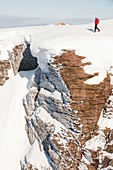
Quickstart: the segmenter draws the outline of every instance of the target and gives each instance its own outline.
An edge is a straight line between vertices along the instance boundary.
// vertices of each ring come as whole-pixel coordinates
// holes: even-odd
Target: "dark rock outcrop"
[[[18,72],[21,71],[27,71],[36,69],[38,65],[37,60],[37,58],[32,56],[30,48],[30,44],[27,44],[27,46],[23,53],[23,57],[20,63],[19,67]]]
[[[31,70],[36,69],[38,65],[37,60],[37,58],[32,56],[30,48],[30,44],[28,43],[24,44],[22,44],[15,46],[15,49],[14,47],[12,54],[10,51],[9,53],[10,59],[14,74],[16,75],[19,71],[27,71]]]

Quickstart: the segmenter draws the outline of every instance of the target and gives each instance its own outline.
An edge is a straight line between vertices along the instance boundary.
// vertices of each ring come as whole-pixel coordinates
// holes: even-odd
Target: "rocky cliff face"
[[[57,169],[68,169],[72,168],[76,169],[78,162],[79,164],[78,158],[80,158],[82,154],[78,151],[79,143],[79,142],[77,138],[78,134],[81,133],[81,127],[79,127],[79,121],[75,111],[70,107],[70,103],[69,92],[67,88],[59,75],[52,65],[48,65],[49,73],[47,74],[45,73],[38,67],[36,72],[35,73],[34,81],[32,84],[30,89],[34,89],[32,92],[32,96],[34,96],[34,105],[33,102],[29,102],[29,99],[30,93],[28,94],[24,100],[24,104],[27,115],[26,116],[26,130],[32,148],[35,144],[37,140],[40,150],[45,152],[45,156],[48,158],[50,165],[48,168]],[[29,156],[25,156],[27,161],[27,164],[26,162],[22,162],[22,167],[27,168],[28,168],[29,164],[32,165],[31,159]],[[61,100],[57,99],[53,96],[52,97],[52,93],[57,93],[61,96]],[[30,105],[32,109],[27,109]],[[45,168],[44,164],[42,168]],[[58,124],[56,123],[59,122]]]
[[[34,94],[34,105],[32,102],[32,109],[26,109],[27,116],[26,117],[26,131],[28,135],[29,140],[32,146],[33,146],[38,139],[38,144],[41,151],[44,150],[47,157],[48,157],[50,165],[47,169],[70,169],[75,170],[88,169],[92,169],[96,170],[99,166],[99,156],[102,150],[98,149],[94,151],[85,147],[86,142],[99,134],[99,129],[97,123],[99,119],[101,111],[104,107],[109,96],[111,91],[110,79],[110,75],[108,73],[104,81],[97,85],[88,85],[83,82],[88,79],[98,75],[98,73],[93,74],[95,75],[90,75],[84,72],[84,66],[92,63],[84,63],[83,64],[81,60],[85,57],[75,55],[75,51],[65,51],[60,57],[56,57],[54,63],[55,67],[48,65],[49,72],[46,75],[38,66],[31,88],[35,90]],[[32,162],[29,156],[25,156],[27,161],[22,163],[22,167],[27,168],[29,167],[29,165],[33,168]],[[60,92],[61,100],[55,98],[50,94],[56,91]],[[24,100],[24,104],[25,108],[29,108],[29,100],[27,96]],[[59,130],[56,130],[55,120],[59,122]],[[50,117],[49,122],[41,116],[45,114],[46,117]],[[103,167],[104,159],[101,163],[101,167]],[[90,163],[86,163],[83,158],[84,158]],[[109,162],[109,158],[105,158],[105,159]],[[46,95],[48,90],[49,95]],[[107,145],[111,148],[111,146]],[[63,83],[62,78],[64,81]]]
[[[106,77],[101,83],[93,85],[86,84],[85,81],[93,77],[98,75],[98,73],[93,74],[95,75],[88,74],[84,72],[84,67],[92,63],[86,62],[88,63],[82,63],[82,59],[84,59],[84,57],[76,55],[74,51],[70,51],[64,50],[61,56],[56,56],[54,63],[47,63],[48,72],[44,72],[40,67],[36,58],[32,56],[30,49],[30,45],[24,46],[26,45],[22,44],[15,47],[13,53],[9,53],[11,62],[15,76],[18,71],[36,69],[33,77],[29,82],[29,92],[23,100],[23,104],[26,112],[25,118],[26,122],[25,128],[31,148],[25,155],[25,159],[20,161],[20,165],[22,170],[39,170],[32,160],[32,157],[37,156],[37,165],[39,160],[38,155],[44,157],[45,161],[42,165],[41,169],[68,170],[95,170],[113,166],[113,159],[109,155],[113,153],[113,148],[112,150],[113,142],[112,138],[113,136],[111,128],[100,129],[97,123],[101,113],[106,121],[113,118],[113,109],[112,88],[110,84],[110,75],[106,72]],[[9,61],[0,61],[1,76],[1,84],[3,84],[7,78],[7,72],[10,67]],[[88,146],[87,142],[93,143],[92,140],[99,141],[103,147],[97,147],[94,151]],[[47,160],[48,167],[45,165]]]
[[[98,73],[96,73],[93,75],[88,74],[84,72],[84,66],[87,65],[92,64],[90,63],[82,63],[82,61],[81,60],[85,58],[81,56],[77,56],[75,53],[75,51],[65,51],[61,56],[56,58],[55,62],[56,63],[58,68],[58,64],[59,62],[62,66],[60,70],[60,73],[67,86],[68,90],[69,89],[71,96],[70,96],[73,101],[71,105],[72,108],[76,110],[78,110],[78,115],[81,120],[81,124],[83,124],[83,128],[82,129],[85,136],[83,141],[83,137],[81,142],[84,143],[87,138],[89,138],[90,133],[94,131],[97,126],[97,122],[100,116],[100,113],[106,102],[106,101],[110,94],[111,90],[110,80],[110,76],[108,73],[107,76],[100,84],[96,85],[97,84],[93,85],[85,84],[84,82],[90,78],[91,78],[98,75]]]
[[[92,63],[82,63],[81,59],[85,58],[81,56],[77,56],[74,51],[64,51],[64,52],[60,57],[56,57],[55,64],[59,67],[59,62],[60,64],[60,69],[59,69],[60,73],[68,88],[70,92],[72,101],[71,106],[73,109],[78,110],[78,114],[77,114],[80,119],[80,124],[82,124],[82,132],[84,132],[80,134],[78,138],[81,144],[81,147],[84,148],[86,142],[92,138],[94,136],[98,136],[99,132],[99,128],[97,124],[98,121],[100,116],[101,111],[106,112],[107,112],[106,105],[110,108],[110,113],[112,116],[112,108],[109,101],[109,107],[108,104],[108,97],[110,96],[112,87],[111,88],[110,81],[110,74],[107,74],[106,78],[100,84],[96,85],[89,85],[84,83],[84,81],[97,75],[99,74],[97,72],[93,75],[86,74],[83,69],[85,65],[90,64]],[[100,148],[102,149],[97,148],[96,152],[90,149],[86,151],[87,155],[86,156],[83,152],[83,157],[85,157],[89,162],[86,167],[86,163],[85,165],[84,163],[85,169],[92,170],[97,170],[97,168],[104,168],[111,164],[110,161],[112,162],[112,160],[107,156],[102,158],[101,165],[100,167],[99,156],[102,154],[103,150],[107,152],[107,149],[111,151],[110,153],[113,153],[111,150],[112,144],[104,144],[104,149]],[[105,143],[108,141],[108,135],[110,132],[110,128],[105,128],[107,129],[100,131],[103,132]],[[80,161],[79,165],[81,165],[84,161],[82,162]],[[84,169],[83,166],[79,169]],[[109,145],[109,149],[108,148]]]

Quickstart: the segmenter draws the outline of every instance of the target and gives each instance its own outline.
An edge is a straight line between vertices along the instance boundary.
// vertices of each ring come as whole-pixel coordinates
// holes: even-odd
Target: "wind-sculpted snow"
[[[39,90],[42,88],[43,88],[50,91],[50,92],[54,92],[55,90],[54,86],[48,81],[48,77],[49,79],[48,74],[41,72],[41,68],[39,67],[36,72],[35,75],[34,81],[36,84]]]
[[[45,73],[46,72],[42,72],[40,67],[38,68],[35,74],[34,82],[38,85],[39,91],[42,87],[43,88],[51,92],[54,92],[56,89],[58,92],[67,93],[65,94],[69,96],[69,92],[67,88],[62,79],[58,73],[53,67],[54,66],[48,65],[48,68],[49,72]]]
[[[32,117],[30,121],[32,128],[34,129],[34,133],[35,139],[36,141],[37,139],[40,149],[41,152],[44,148],[45,154],[45,155],[49,161],[51,165],[51,166],[56,167],[54,159],[53,160],[51,153],[50,155],[49,146],[54,152],[58,153],[58,151],[55,147],[51,140],[51,135],[54,131],[53,132],[54,127],[53,123],[50,127],[48,123],[47,125],[42,122],[38,116],[38,115],[35,114],[33,119]],[[27,121],[27,126],[29,129],[29,123],[27,119],[26,123]],[[42,147],[43,145],[43,149]]]
[[[79,120],[76,114],[77,112],[70,108],[70,102],[72,102],[69,97],[69,92],[67,88],[62,79],[54,67],[49,64],[47,64],[48,69],[49,71],[47,72],[43,72],[40,67],[37,68],[32,79],[33,83],[32,82],[30,93],[33,92],[32,89],[37,88],[38,91],[37,94],[35,92],[34,101],[35,109],[30,110],[29,107],[29,102],[32,106],[32,103],[27,101],[31,99],[30,98],[29,93],[24,99],[24,105],[26,112],[26,131],[28,135],[29,141],[31,145],[31,151],[32,149],[32,144],[33,146],[35,141],[38,141],[38,145],[40,152],[45,152],[44,156],[47,160],[48,161],[48,165],[40,165],[44,168],[47,169],[51,167],[51,168],[55,170],[67,167],[72,167],[76,166],[74,165],[76,161],[77,147],[80,147],[80,143],[77,139],[77,134],[82,133],[81,131],[81,127],[79,127]],[[26,153],[25,157],[28,161],[21,162],[21,166],[28,167],[28,164],[31,164],[34,168],[34,164],[32,160],[32,155],[29,155],[29,151],[28,153]],[[73,155],[71,149],[72,146],[75,147],[76,154]],[[56,92],[59,97],[52,95]],[[39,169],[38,162],[38,157],[37,160],[37,166]],[[74,143],[71,147],[70,142]],[[30,109],[34,107],[30,106]],[[70,162],[72,162],[72,165],[70,165]],[[68,153],[68,157],[67,155],[66,153]],[[72,158],[69,157],[74,157]]]
[[[42,95],[38,95],[38,100],[37,98],[39,106],[43,107],[52,117],[63,124],[67,129],[72,129],[70,130],[75,131],[74,124],[75,126],[76,122],[77,116],[75,116],[72,114],[71,113],[70,108],[67,107],[63,105],[62,104],[61,102],[57,100],[52,97],[47,97],[46,95],[40,94]]]

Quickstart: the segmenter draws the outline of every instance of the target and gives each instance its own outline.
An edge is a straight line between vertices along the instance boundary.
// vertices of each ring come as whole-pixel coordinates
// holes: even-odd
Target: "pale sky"
[[[0,0],[0,16],[3,15],[9,15],[21,17],[26,17],[45,18],[93,18],[96,16],[100,18],[113,18],[113,0]]]

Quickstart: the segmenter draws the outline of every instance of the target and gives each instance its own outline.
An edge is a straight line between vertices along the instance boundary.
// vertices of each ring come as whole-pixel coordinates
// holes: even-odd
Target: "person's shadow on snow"
[[[89,28],[86,29],[89,31],[94,32],[94,30]]]

